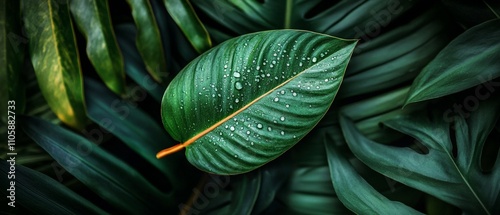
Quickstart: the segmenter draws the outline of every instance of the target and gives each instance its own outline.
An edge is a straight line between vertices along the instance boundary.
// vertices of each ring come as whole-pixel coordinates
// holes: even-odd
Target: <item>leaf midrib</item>
[[[465,176],[463,175],[461,170],[456,163],[454,158],[453,158],[451,154],[446,148],[442,146],[442,148],[446,153],[449,159],[453,165],[460,176],[460,177],[464,182],[468,189],[470,190],[474,197],[479,203],[487,215],[491,215],[490,213],[479,197],[476,193],[475,191],[469,183]]]
[[[287,0],[286,3],[285,9],[284,26],[285,29],[290,29],[291,27],[291,21],[293,6],[293,0]]]

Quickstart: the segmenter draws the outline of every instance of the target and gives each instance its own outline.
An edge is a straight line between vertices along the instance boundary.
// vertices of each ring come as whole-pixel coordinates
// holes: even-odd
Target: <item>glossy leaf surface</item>
[[[197,167],[205,171],[220,174],[236,174],[250,171],[274,159],[291,147],[303,137],[318,123],[330,106],[338,90],[354,47],[357,40],[345,40],[305,31],[289,30],[278,30],[250,34],[232,39],[205,53],[185,67],[174,79],[165,92],[162,103],[162,117],[164,125],[173,138],[182,143],[179,147],[160,152],[159,157],[185,147],[188,160]]]
[[[199,19],[191,5],[188,0],[163,0],[167,10],[171,16],[188,39],[197,52],[201,53],[209,49],[212,45],[210,37],[207,31]]]
[[[166,60],[160,33],[150,2],[147,0],[127,0],[127,1],[131,7],[137,30],[136,45],[143,60],[147,70],[156,81],[161,82],[163,77],[161,75],[162,72],[166,71]]]
[[[461,91],[479,84],[491,81],[493,79],[500,76],[500,30],[500,19],[490,21],[486,22],[469,29],[455,39],[438,54],[434,60],[430,62],[416,78],[413,84],[405,104],[437,98]],[[494,81],[491,86],[483,90],[492,92],[491,88],[499,85]]]
[[[483,151],[483,147],[499,116],[498,110],[500,103],[497,97],[481,103],[480,109],[471,114],[467,120],[462,117],[456,117],[453,125],[443,120],[443,113],[436,112],[429,117],[419,115],[407,116],[386,122],[388,126],[398,131],[413,137],[428,149],[428,153],[421,154],[409,148],[386,146],[370,140],[360,134],[351,121],[345,117],[341,117],[341,123],[345,138],[353,153],[368,166],[381,173],[411,187],[421,190],[462,209],[467,214],[498,214],[500,211],[498,194],[500,193],[500,187],[498,183],[500,179],[500,159],[497,158],[495,165],[489,173],[484,172],[481,167],[481,155]],[[454,142],[456,143],[456,157],[453,152]],[[454,126],[455,131],[450,133],[450,125]]]
[[[107,0],[70,0],[70,8],[75,21],[81,31],[87,40],[86,52],[89,59],[92,63],[95,69],[101,78],[110,89],[115,93],[119,95],[124,95],[126,86],[125,81],[125,76],[123,59],[114,34]]]
[[[82,128],[86,120],[83,93],[82,78],[77,48],[67,1],[43,0],[45,1],[29,0],[22,0],[22,8],[24,17],[24,26],[28,35],[30,55],[31,59],[42,94],[51,108],[62,122],[76,128]]]

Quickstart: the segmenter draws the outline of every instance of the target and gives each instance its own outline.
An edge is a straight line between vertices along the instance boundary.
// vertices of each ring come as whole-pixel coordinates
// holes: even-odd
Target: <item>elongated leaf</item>
[[[191,5],[188,0],[163,0],[166,7],[169,13],[174,20],[181,29],[192,45],[199,53],[201,53],[209,49],[212,45],[210,37],[207,31],[199,19]]]
[[[87,42],[87,54],[95,69],[106,85],[109,88],[118,95],[124,95],[126,86],[125,81],[125,76],[123,59],[114,34],[107,0],[70,0],[70,8],[75,21],[83,34],[86,38]]]
[[[349,162],[346,156],[340,152],[333,142],[325,141],[325,145],[327,154],[330,171],[330,174],[335,191],[344,205],[357,214],[421,214],[421,213],[399,202],[390,200],[377,191],[360,176]]]
[[[51,108],[56,114],[61,121],[75,128],[82,128],[86,120],[81,72],[71,19],[68,6],[66,1],[45,0],[41,1],[37,0],[22,0],[23,17],[26,31],[30,42],[29,47],[31,60],[34,68],[41,91]]]
[[[60,183],[49,177],[41,173],[19,165],[16,165],[15,178],[16,205],[20,204],[38,214],[106,214],[106,212],[102,210]],[[1,168],[2,184],[8,185],[10,182],[7,181],[8,171],[11,164],[3,160],[0,163]],[[7,189],[2,189],[5,196],[9,196]]]
[[[125,70],[126,74],[153,97],[156,101],[161,102],[161,98],[164,91],[166,87],[163,86],[156,82],[152,76],[146,71],[144,63],[141,59],[140,55],[134,43],[134,39],[137,34],[136,28],[131,24],[122,24],[117,26],[116,27],[117,39],[121,49],[123,50],[123,55],[125,62]],[[163,75],[167,74],[162,72],[161,74]]]
[[[164,77],[162,76],[162,72],[166,71],[166,60],[164,52],[160,33],[149,0],[127,0],[132,10],[132,14],[136,24],[137,30],[136,44],[140,54],[145,64],[147,70],[156,81],[161,82]]]
[[[215,42],[221,42],[233,36],[264,30],[288,28],[309,30],[348,38],[357,37],[355,38],[366,37],[365,34],[376,35],[380,33],[380,29],[396,19],[406,11],[412,8],[418,2],[409,0],[399,1],[365,1],[357,0],[353,1],[289,0],[260,1],[252,0],[239,1],[229,0],[216,0],[212,1],[198,0],[191,0],[192,4],[209,17],[211,22],[205,22],[205,24]]]
[[[500,19],[496,19],[471,28],[456,38],[438,54],[434,60],[429,63],[417,77],[413,83],[409,94],[406,100],[406,104],[437,98],[461,91],[479,84],[487,82],[495,78],[500,76],[500,36]],[[490,84],[486,83],[490,92],[492,87],[498,86],[497,82]]]
[[[5,128],[7,124],[8,106],[8,101],[12,99],[16,105],[10,104],[15,107],[15,110],[9,109],[10,111],[14,111],[19,114],[23,113],[25,100],[25,91],[24,87],[21,83],[21,74],[25,50],[25,44],[27,43],[27,39],[21,36],[20,14],[20,4],[18,1],[0,0],[0,105],[0,131],[0,138],[4,138]]]
[[[304,31],[288,30],[276,30],[245,35],[228,41],[193,61],[176,76],[165,92],[162,103],[162,117],[164,125],[173,138],[183,143],[174,148],[168,149],[159,153],[159,157],[187,146],[186,155],[191,163],[202,170],[219,174],[236,174],[250,171],[274,159],[291,147],[309,132],[319,121],[328,109],[337,92],[356,41],[352,40],[345,40]]]
[[[95,81],[90,79],[85,79],[86,99],[89,118],[102,127],[112,133],[145,159],[162,172],[169,180],[163,183],[170,183],[180,193],[179,189],[184,188],[187,181],[183,176],[185,176],[179,169],[179,157],[166,160],[159,160],[152,156],[166,144],[174,145],[174,140],[168,136],[162,127],[146,113],[137,107],[121,99],[114,95],[103,86]]]
[[[131,167],[86,139],[61,127],[39,119],[26,117],[24,121],[23,129],[33,140],[45,150],[66,170],[108,202],[121,210],[131,213],[143,213],[166,209],[173,201],[172,196],[163,194]]]
[[[471,114],[467,121],[462,117],[457,117],[454,124],[455,128],[455,137],[450,137],[450,124],[443,120],[443,114],[436,111],[431,118],[419,115],[408,116],[393,120],[386,123],[391,128],[414,137],[430,151],[426,154],[420,154],[408,148],[390,147],[371,141],[359,133],[352,122],[345,117],[341,117],[341,123],[345,138],[354,154],[367,165],[377,171],[402,183],[428,193],[460,208],[466,213],[475,214],[496,214],[500,213],[499,200],[500,187],[498,183],[500,179],[500,159],[497,159],[491,173],[485,174],[481,169],[481,155],[483,146],[499,115],[500,100],[496,97],[481,103],[480,108]],[[457,156],[453,157],[452,138],[456,141]]]

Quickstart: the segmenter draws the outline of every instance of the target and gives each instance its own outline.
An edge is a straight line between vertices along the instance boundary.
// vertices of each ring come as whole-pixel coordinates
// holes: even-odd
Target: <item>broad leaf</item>
[[[437,98],[461,91],[485,82],[487,90],[491,92],[498,83],[488,81],[500,76],[500,36],[500,19],[496,19],[471,28],[456,38],[437,55],[435,59],[428,64],[413,82],[412,87],[406,101],[406,104]]]
[[[500,159],[497,159],[491,173],[484,173],[481,168],[481,155],[485,141],[493,128],[499,116],[500,103],[497,97],[481,103],[479,109],[472,113],[467,121],[462,117],[456,117],[454,125],[455,129],[454,137],[450,136],[450,124],[443,119],[443,114],[436,111],[431,118],[420,115],[412,115],[389,121],[385,123],[392,128],[415,138],[428,149],[428,153],[420,154],[411,149],[383,145],[370,140],[360,134],[351,121],[343,116],[340,121],[346,140],[354,154],[367,165],[379,172],[402,183],[428,193],[442,200],[461,208],[465,213],[476,214],[498,214],[500,210],[500,187],[498,183],[500,179]],[[456,143],[457,156],[453,155],[453,139]]]
[[[118,95],[124,95],[126,87],[125,80],[125,76],[123,59],[114,34],[107,0],[70,0],[70,8],[75,21],[81,31],[86,38],[87,42],[87,46],[86,49],[88,57],[95,69],[106,85],[109,88]]]
[[[24,109],[25,98],[24,94],[25,90],[21,83],[22,82],[21,75],[25,51],[25,44],[29,41],[21,35],[20,20],[20,5],[19,1],[0,0],[0,104],[2,104],[0,107],[0,138],[4,138],[4,132],[6,128],[4,126],[8,125],[7,120],[8,110],[14,111],[18,114],[22,113]],[[12,99],[15,103],[15,110],[11,109],[8,109],[8,101]]]
[[[165,127],[173,138],[181,142],[178,146],[161,152],[156,156],[160,157],[186,147],[186,156],[191,163],[202,170],[219,174],[236,174],[250,171],[276,158],[300,140],[318,123],[330,106],[340,85],[348,62],[357,41],[345,40],[305,31],[289,30],[278,30],[250,34],[232,39],[205,53],[193,61],[180,72],[169,85],[164,95],[162,103],[162,117]]]
[[[88,140],[72,132],[61,127],[36,118],[24,117],[23,129],[29,137],[30,137],[48,153],[66,170],[104,199],[119,209],[131,213],[141,213],[165,210],[174,202],[173,196],[162,193],[143,177],[134,169]]]
[[[65,186],[51,178],[41,173],[19,165],[16,165],[15,174],[16,207],[19,204],[29,209],[33,212],[39,214],[106,214],[106,212],[94,205],[86,199],[80,196]],[[2,182],[7,188],[2,190],[5,196],[9,195],[7,192],[9,182],[7,180],[9,167],[11,164],[3,160],[0,162],[1,170]]]
[[[325,141],[325,145],[327,154],[330,171],[330,175],[335,191],[344,205],[357,214],[421,214],[421,213],[399,202],[390,200],[377,191],[360,176],[349,162],[347,156],[341,152],[334,142]]]
[[[202,53],[210,48],[212,45],[209,34],[199,19],[191,5],[188,0],[163,0],[166,7],[168,11],[171,16],[188,39],[192,45],[197,51],[198,53]]]
[[[160,33],[150,2],[147,0],[127,0],[132,10],[132,14],[136,25],[137,30],[136,45],[143,60],[147,70],[156,81],[161,82],[165,78],[162,74],[162,72],[166,71],[166,60]]]
[[[66,1],[45,0],[41,1],[37,0],[22,0],[22,8],[24,17],[24,26],[28,35],[31,61],[33,65],[41,91],[51,108],[56,114],[60,120],[72,127],[77,128],[82,128],[86,122],[83,90],[83,86],[79,60],[69,9]]]
[[[247,0],[242,1],[226,0],[216,0],[212,1],[198,0],[192,0],[193,6],[198,8],[211,20],[204,23],[215,41],[220,42],[237,35],[271,29],[280,29],[285,28],[309,30],[348,38],[371,37],[364,34],[379,35],[381,28],[386,26],[407,10],[411,9],[417,2],[409,0],[399,1],[333,1],[311,0],[279,0],[269,1]]]

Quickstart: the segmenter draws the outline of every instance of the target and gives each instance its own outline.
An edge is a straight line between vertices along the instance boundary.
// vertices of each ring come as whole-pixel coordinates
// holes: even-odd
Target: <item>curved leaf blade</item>
[[[86,99],[88,111],[88,117],[96,123],[113,134],[163,173],[169,180],[167,183],[171,183],[176,191],[181,192],[180,188],[185,188],[187,181],[180,169],[179,163],[177,162],[178,158],[174,158],[167,160],[160,160],[156,159],[152,156],[166,144],[172,144],[176,143],[171,139],[157,122],[150,116],[139,108],[125,101],[114,95],[103,86],[90,78],[85,80]]]
[[[89,59],[93,65],[97,72],[108,88],[118,95],[124,95],[126,90],[124,66],[123,59],[114,34],[107,0],[70,0],[70,6],[71,12],[76,23],[80,30],[86,38],[87,42],[86,51]]]
[[[96,206],[81,196],[77,194],[65,186],[51,178],[41,173],[20,165],[16,165],[16,199],[20,204],[38,214],[106,214],[106,212]],[[1,168],[2,181],[7,179],[7,174],[10,164],[7,162],[2,160],[0,163]],[[8,196],[6,189],[2,189],[4,194]],[[8,184],[6,180],[4,184]]]
[[[375,189],[357,173],[353,166],[349,162],[346,156],[340,152],[333,142],[325,142],[326,151],[330,170],[330,174],[335,192],[344,205],[356,214],[423,214],[400,202],[390,200]]]
[[[276,158],[300,140],[319,122],[330,106],[340,85],[355,44],[357,40],[345,40],[305,31],[289,30],[276,30],[245,35],[229,40],[194,60],[177,75],[168,87],[162,100],[162,117],[165,127],[174,139],[181,141],[180,146],[160,152],[157,158],[186,147],[186,156],[191,163],[202,170],[219,174],[236,174],[250,171]]]
[[[22,126],[27,135],[31,138],[46,151],[66,170],[104,199],[119,209],[133,213],[140,213],[151,212],[159,210],[167,210],[169,203],[173,203],[173,196],[162,193],[157,189],[134,169],[111,154],[102,149],[88,140],[70,131],[61,127],[40,119],[29,117],[24,117]]]
[[[461,91],[479,84],[491,81],[493,79],[500,76],[500,36],[500,19],[490,21],[486,22],[469,29],[451,42],[430,62],[416,78],[413,83],[409,94],[406,100],[406,104],[437,98]]]
[[[210,37],[207,31],[199,19],[191,5],[188,0],[163,0],[168,12],[173,19],[177,24],[192,45],[198,53],[202,53],[212,47],[212,43]]]
[[[150,2],[147,0],[127,0],[127,1],[131,8],[133,17],[136,24],[137,30],[136,45],[143,60],[147,70],[157,82],[161,82],[165,78],[162,72],[166,71],[166,60],[160,33]]]
[[[418,115],[406,116],[386,122],[388,126],[402,133],[412,136],[430,150],[427,154],[420,154],[409,148],[386,146],[368,139],[359,133],[352,121],[343,116],[339,119],[347,142],[353,153],[368,166],[377,171],[402,183],[430,194],[444,201],[461,208],[467,213],[474,213],[497,214],[500,210],[498,204],[498,195],[500,191],[500,187],[497,182],[500,178],[499,162],[498,158],[490,175],[481,171],[480,158],[486,138],[493,128],[499,116],[498,110],[500,103],[498,97],[482,102],[479,109],[471,114],[470,118],[467,122],[463,117],[456,117],[454,126],[456,130],[455,135],[457,151],[456,159],[452,153],[453,144],[450,135],[450,124],[442,119],[442,113],[435,112],[431,119],[424,116]]]
[[[77,48],[67,1],[62,1],[46,0],[42,1],[34,0],[22,0],[22,6],[23,16],[26,31],[28,35],[30,55],[37,79],[43,95],[49,105],[61,121],[75,128],[82,128],[86,121],[86,117],[83,93],[83,84]]]

